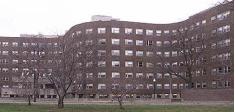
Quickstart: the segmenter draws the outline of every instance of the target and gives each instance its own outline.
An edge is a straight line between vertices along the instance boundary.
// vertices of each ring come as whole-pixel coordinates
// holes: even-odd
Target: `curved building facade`
[[[195,62],[191,69],[192,73],[192,88],[205,88],[209,89],[226,88],[233,88],[233,49],[234,21],[233,2],[229,2],[209,9],[201,12],[190,17],[186,20],[181,22],[168,24],[154,24],[112,20],[110,21],[97,21],[84,23],[73,26],[65,35],[66,38],[76,38],[75,42],[86,49],[86,52],[80,52],[92,55],[86,58],[86,62],[81,62],[80,65],[84,65],[87,69],[81,73],[84,77],[85,90],[79,93],[79,97],[98,97],[100,98],[112,96],[112,90],[118,87],[122,87],[129,90],[127,97],[136,97],[138,98],[155,96],[159,98],[167,98],[172,93],[173,97],[180,98],[181,90],[188,87],[188,83],[180,78],[170,74],[163,66],[169,66],[174,69],[179,75],[183,76],[187,75],[187,68],[183,67],[182,64],[186,64],[184,57],[178,47],[173,44],[179,44],[181,37],[184,36],[185,41],[189,40],[192,42],[191,46],[199,56],[191,61]]]

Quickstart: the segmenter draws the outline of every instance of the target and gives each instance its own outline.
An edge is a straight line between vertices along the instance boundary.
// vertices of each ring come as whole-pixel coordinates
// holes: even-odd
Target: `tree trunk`
[[[29,95],[27,95],[28,99],[28,106],[31,106],[31,96]]]
[[[120,109],[124,110],[124,108],[122,104],[123,104],[122,99],[120,98],[118,98],[119,106]]]
[[[59,96],[58,103],[58,108],[64,108],[64,97]]]

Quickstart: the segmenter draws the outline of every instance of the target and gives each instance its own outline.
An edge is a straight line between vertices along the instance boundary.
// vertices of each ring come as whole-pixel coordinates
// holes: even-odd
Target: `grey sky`
[[[0,0],[0,36],[18,36],[23,33],[32,34],[36,34],[40,33],[47,34],[63,34],[65,30],[67,30],[74,25],[77,24],[90,21],[91,15],[105,15],[112,16],[116,18],[119,18],[124,21],[146,22],[149,23],[169,23],[181,21],[187,19],[189,16],[213,6],[218,2],[224,1],[222,0],[114,0],[51,0]]]

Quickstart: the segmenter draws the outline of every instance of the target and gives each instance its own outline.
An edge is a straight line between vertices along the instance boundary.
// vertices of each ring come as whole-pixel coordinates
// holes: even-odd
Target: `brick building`
[[[177,47],[172,46],[175,44],[179,44],[180,40],[179,38],[186,35],[180,35],[180,32],[188,32],[184,41],[190,40],[193,42],[192,47],[198,55],[202,52],[200,56],[196,59],[192,69],[192,87],[198,89],[210,89],[233,88],[234,79],[233,74],[233,70],[234,26],[234,7],[233,2],[224,3],[196,14],[181,22],[168,24],[153,24],[113,20],[107,21],[95,21],[79,24],[72,27],[64,36],[64,38],[77,38],[74,42],[85,45],[88,51],[81,53],[89,53],[94,57],[81,64],[86,66],[86,70],[81,73],[84,77],[84,89],[76,95],[80,97],[105,98],[112,96],[111,90],[117,87],[122,86],[132,91],[126,97],[147,98],[155,97],[160,98],[168,98],[171,92],[174,98],[179,98],[181,95],[181,90],[189,87],[188,83],[180,78],[170,74],[169,71],[164,70],[164,66],[170,66],[182,76],[188,75],[182,65],[186,63]],[[42,43],[47,46],[53,46],[42,52],[53,54],[58,52],[56,50],[57,43],[55,38],[44,38],[0,37],[1,45],[1,72],[0,76],[2,80],[0,83],[0,87],[5,88],[11,88],[18,87],[16,82],[13,79],[21,74],[24,68],[14,64],[16,62],[23,62],[24,49],[33,48],[34,45],[38,46]],[[53,65],[49,59],[44,59],[46,67],[40,69],[49,69]],[[41,98],[48,98],[53,97],[54,93],[49,95],[40,91]],[[41,89],[50,89],[50,84],[42,84]],[[21,60],[13,58],[17,50]],[[2,96],[9,96],[10,94],[2,92]],[[36,54],[30,49],[28,50],[32,55]],[[26,42],[30,46],[24,47]],[[203,40],[202,43],[198,41]]]

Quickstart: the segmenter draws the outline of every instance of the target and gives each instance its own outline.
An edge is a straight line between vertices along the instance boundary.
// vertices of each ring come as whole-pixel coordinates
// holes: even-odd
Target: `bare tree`
[[[58,99],[58,108],[63,108],[64,106],[64,100],[65,96],[72,93],[71,88],[72,90],[72,86],[77,80],[77,72],[79,71],[79,67],[77,65],[78,59],[77,54],[78,56],[78,50],[76,46],[76,44],[74,44],[74,40],[63,37],[58,37],[58,41],[57,52],[53,57],[53,64],[52,71],[49,71],[47,77],[51,84],[52,84],[55,86],[55,90],[59,98]]]
[[[169,73],[171,78],[172,77],[175,76],[181,79],[188,84],[188,87],[189,89],[193,87],[193,79],[192,79],[196,68],[198,68],[197,64],[201,63],[201,64],[206,62],[204,55],[201,54],[205,53],[206,47],[205,43],[204,45],[204,40],[205,34],[203,33],[200,35],[189,33],[191,32],[187,29],[185,30],[178,30],[178,32],[174,34],[176,35],[172,37],[177,39],[172,42],[172,43],[169,47],[175,51],[176,53],[177,51],[176,56],[178,53],[178,59],[176,60],[180,60],[180,62],[175,64],[179,66],[178,67],[174,67],[169,61],[169,57],[168,59],[166,55],[170,55],[170,53],[166,54],[159,54],[157,55],[160,60],[162,63],[163,64],[159,66],[165,73]],[[184,71],[184,73],[180,73],[179,71]]]

